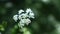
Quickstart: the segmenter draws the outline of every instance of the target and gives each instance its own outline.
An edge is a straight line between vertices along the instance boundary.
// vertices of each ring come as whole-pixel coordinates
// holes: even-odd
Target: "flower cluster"
[[[23,28],[24,25],[26,25],[24,24],[29,25],[29,23],[31,23],[30,17],[31,18],[33,18],[34,20],[35,16],[34,18],[34,14],[30,8],[29,7],[26,11],[22,10],[22,9],[18,11],[18,14],[14,15],[13,18],[17,23],[17,20],[20,20],[18,24],[19,27]]]

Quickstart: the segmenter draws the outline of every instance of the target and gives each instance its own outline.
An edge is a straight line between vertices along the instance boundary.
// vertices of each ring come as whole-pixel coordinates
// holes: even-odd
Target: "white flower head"
[[[14,15],[13,18],[17,23],[18,17],[18,15]]]
[[[23,28],[24,25],[30,25],[28,24],[32,22],[31,21],[30,18],[34,18],[32,19],[36,18],[34,16],[34,14],[30,8],[28,8],[25,13],[24,10],[20,10],[18,11],[18,15],[14,15],[13,18],[17,23],[18,18],[20,20],[18,24],[19,27]],[[22,12],[23,12],[23,13],[22,14]]]

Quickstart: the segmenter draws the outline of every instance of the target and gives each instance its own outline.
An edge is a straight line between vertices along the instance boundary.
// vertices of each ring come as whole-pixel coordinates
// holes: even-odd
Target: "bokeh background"
[[[0,0],[0,34],[60,34],[60,27],[59,29],[60,25],[60,0]],[[28,8],[31,8],[35,15],[35,19],[32,19],[32,24],[31,22],[28,26],[24,26],[26,27],[25,30],[27,30],[31,33],[28,33],[24,32],[24,33],[20,31],[19,30],[18,25],[17,27],[18,22],[15,22],[13,19],[13,15],[17,14],[20,9],[23,9],[24,11]]]

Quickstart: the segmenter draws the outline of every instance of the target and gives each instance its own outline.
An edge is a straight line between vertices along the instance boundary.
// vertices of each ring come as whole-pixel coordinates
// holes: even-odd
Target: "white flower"
[[[34,13],[29,13],[29,18],[35,18],[34,15]]]
[[[19,9],[18,14],[22,14],[20,13],[24,12],[24,10],[20,10]]]
[[[14,15],[13,18],[17,23],[18,17],[18,15]]]
[[[26,15],[27,14],[29,13],[28,17],[30,18],[34,18],[34,14],[30,8],[29,7],[26,11]]]
[[[32,12],[32,11],[29,7],[26,11],[26,13]]]

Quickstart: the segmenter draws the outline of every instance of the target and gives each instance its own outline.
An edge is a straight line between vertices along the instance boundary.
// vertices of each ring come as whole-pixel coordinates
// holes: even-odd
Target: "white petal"
[[[26,11],[26,13],[32,12],[32,11],[29,7]]]
[[[32,22],[31,21],[30,19],[26,19],[26,25],[30,25],[28,24]]]
[[[31,13],[28,15],[33,16],[34,16],[34,13]]]
[[[18,18],[20,21],[22,19],[21,15],[19,15]]]
[[[18,14],[22,14],[20,13],[24,12],[24,10],[20,10],[19,9]]]
[[[29,13],[29,18],[34,18],[34,13]]]
[[[23,28],[24,24],[20,21],[18,24],[19,27]]]
[[[25,19],[21,19],[21,23],[24,24],[25,24]]]
[[[18,15],[14,15],[13,18],[17,23],[18,17]]]

